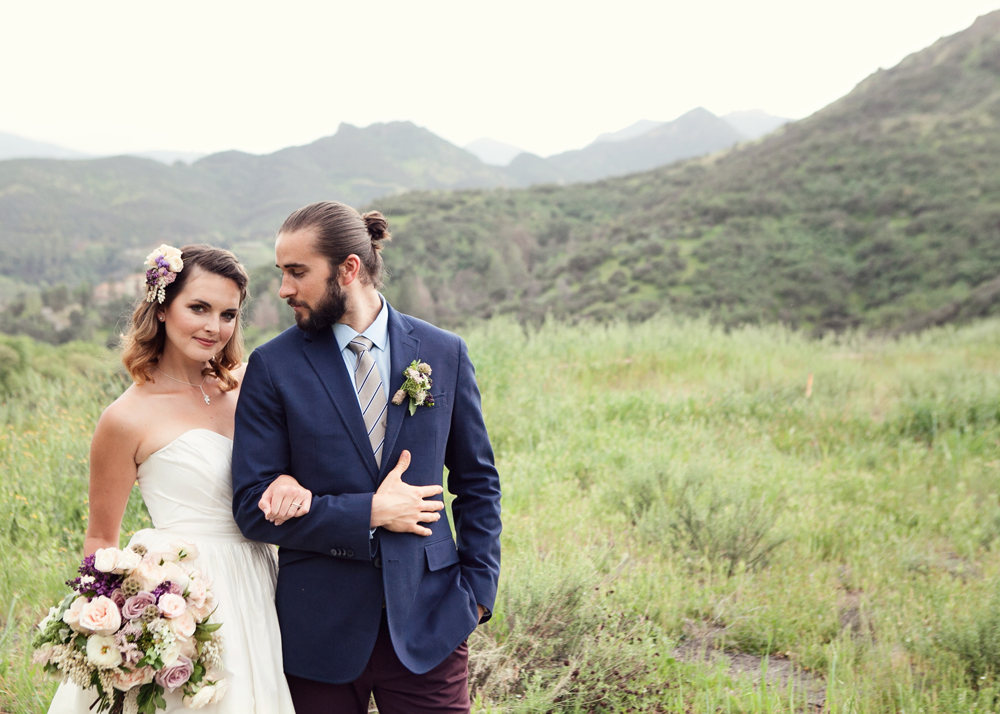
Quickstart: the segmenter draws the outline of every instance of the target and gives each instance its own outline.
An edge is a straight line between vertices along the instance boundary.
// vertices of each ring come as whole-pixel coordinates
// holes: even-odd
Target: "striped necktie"
[[[358,357],[354,373],[356,388],[364,421],[376,462],[380,465],[386,429],[387,411],[387,400],[378,368],[370,350],[373,344],[368,338],[358,335],[347,345]]]

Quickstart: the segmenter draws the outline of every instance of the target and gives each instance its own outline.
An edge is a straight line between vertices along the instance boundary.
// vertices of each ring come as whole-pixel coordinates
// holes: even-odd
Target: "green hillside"
[[[980,18],[972,27],[869,77],[847,96],[805,120],[788,125],[764,139],[643,173],[581,185],[544,184],[525,189],[481,187],[556,179],[551,161],[522,155],[516,178],[412,124],[399,122],[360,129],[343,124],[335,136],[261,157],[231,151],[173,167],[129,157],[84,161],[17,160],[0,162],[0,276],[27,283],[75,286],[135,271],[150,245],[204,241],[233,248],[254,265],[267,261],[273,231],[291,210],[314,200],[335,198],[358,206],[370,201],[388,214],[396,239],[388,253],[390,298],[401,308],[448,325],[505,312],[530,320],[545,317],[640,320],[662,311],[710,315],[727,324],[778,322],[818,332],[856,327],[910,329],[992,313],[1000,297],[992,282],[1000,271],[1000,11]],[[41,294],[0,315],[0,329],[46,337],[28,303],[60,307],[62,298]],[[261,301],[269,316],[259,326],[270,329],[282,324],[281,305]],[[108,322],[63,306],[65,323]],[[88,330],[61,327],[59,339],[86,336]],[[256,280],[267,289],[267,272]]]
[[[285,216],[300,205],[333,196],[357,206],[376,197],[412,188],[445,189],[504,185],[512,180],[499,168],[486,166],[472,155],[410,122],[396,122],[360,129],[344,124],[335,135],[302,147],[292,147],[262,157],[233,151],[209,156],[189,166],[179,162],[170,167],[148,159],[122,157],[85,161],[31,160],[0,161],[0,274],[31,282],[78,284],[136,271],[150,246],[162,241],[178,244],[202,241],[233,247],[249,241],[269,241]]]
[[[839,102],[758,142],[642,174],[580,186],[451,193],[415,193],[379,200],[398,236],[388,259],[397,277],[391,295],[406,308],[445,322],[471,314],[515,313],[525,318],[542,315],[643,318],[663,308],[689,313],[708,312],[726,323],[779,321],[819,331],[861,325],[880,328],[898,325],[970,296],[975,287],[1000,275],[1000,11],[980,18],[972,27],[907,58],[893,69],[875,73]],[[979,302],[976,314],[992,311],[993,301]]]

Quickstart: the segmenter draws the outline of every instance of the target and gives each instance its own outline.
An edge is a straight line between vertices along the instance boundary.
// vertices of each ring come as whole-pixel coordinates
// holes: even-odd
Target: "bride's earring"
[[[165,317],[163,315],[159,315],[158,318],[158,319],[160,322],[164,322],[165,321]]]

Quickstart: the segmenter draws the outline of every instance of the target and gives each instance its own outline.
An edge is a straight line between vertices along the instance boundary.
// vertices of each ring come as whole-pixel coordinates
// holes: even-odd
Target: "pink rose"
[[[193,666],[192,662],[188,657],[181,655],[177,659],[173,665],[164,668],[155,674],[155,681],[161,686],[168,690],[173,690],[179,687],[188,681],[193,671]]]
[[[196,623],[193,615],[190,611],[186,611],[171,621],[171,627],[175,634],[183,638],[189,638],[194,635],[196,628]]]
[[[156,603],[155,597],[149,592],[141,591],[126,600],[122,610],[122,615],[127,619],[134,619],[142,617],[146,607]]]
[[[79,622],[83,607],[88,603],[88,598],[81,596],[74,600],[70,606],[64,613],[62,617],[63,621],[75,631],[80,632],[81,630]]]
[[[49,643],[45,643],[32,654],[32,663],[40,665],[46,665],[53,657],[55,648],[53,644]]]
[[[114,634],[121,625],[121,614],[116,604],[110,598],[103,596],[97,596],[81,610],[79,622],[80,626],[101,636],[108,636]]]
[[[148,666],[137,668],[130,672],[125,671],[121,669],[115,671],[111,677],[111,683],[114,688],[124,692],[152,681],[154,677],[154,670]]]
[[[187,606],[184,598],[180,595],[169,593],[161,595],[157,604],[161,612],[165,617],[170,619],[178,617],[184,614],[187,610]]]
[[[120,608],[124,606],[126,599],[121,589],[119,588],[113,591],[110,597],[115,604]]]
[[[180,655],[194,659],[197,655],[198,642],[194,637],[186,638],[182,638],[178,637],[176,641],[180,643]]]
[[[200,608],[204,605],[207,594],[207,590],[203,580],[197,577],[190,578],[188,589],[188,600],[190,605],[195,608]]]

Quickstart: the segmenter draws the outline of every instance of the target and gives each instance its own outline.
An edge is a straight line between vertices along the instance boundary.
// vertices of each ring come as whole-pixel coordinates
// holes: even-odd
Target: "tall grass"
[[[473,635],[471,672],[476,705],[481,711],[792,711],[820,705],[831,711],[994,711],[1000,691],[996,591],[1000,582],[1000,321],[886,342],[855,335],[816,341],[780,328],[750,328],[726,333],[705,323],[662,320],[597,328],[551,324],[527,332],[512,322],[494,321],[467,331],[504,487],[504,565],[495,618]],[[74,566],[85,525],[87,444],[95,418],[120,386],[105,370],[34,378],[0,406],[0,539],[3,562],[0,572],[0,709],[19,712],[42,712],[52,689],[27,662],[26,632]],[[142,527],[145,514],[133,498],[125,530]],[[756,667],[729,667],[738,654]],[[690,657],[699,646],[720,656]]]

